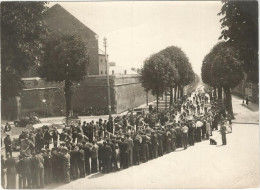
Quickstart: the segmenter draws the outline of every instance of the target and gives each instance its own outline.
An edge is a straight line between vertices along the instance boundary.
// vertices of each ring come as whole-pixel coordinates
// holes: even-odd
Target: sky
[[[129,68],[133,67],[137,68],[141,68],[145,59],[151,55],[169,46],[176,46],[182,49],[189,59],[195,72],[200,75],[202,62],[205,56],[218,41],[221,31],[221,26],[219,21],[221,17],[217,16],[221,8],[221,1],[148,1],[127,1],[125,2],[111,1],[109,2],[59,2],[59,4],[96,33],[98,34],[99,48],[104,51],[103,42],[103,38],[107,37],[107,50],[110,62],[116,62],[117,66]],[[51,2],[48,6],[53,6],[56,2]]]

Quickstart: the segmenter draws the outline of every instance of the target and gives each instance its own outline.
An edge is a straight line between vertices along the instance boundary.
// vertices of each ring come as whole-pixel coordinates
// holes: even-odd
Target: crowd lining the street
[[[84,122],[69,126],[65,126],[60,134],[56,128],[52,129],[45,127],[35,130],[24,130],[19,137],[19,142],[22,150],[18,158],[12,157],[12,150],[10,134],[8,132],[4,140],[6,155],[6,159],[1,154],[1,177],[2,187],[8,189],[43,188],[52,183],[68,183],[79,178],[83,178],[87,175],[99,172],[107,173],[123,169],[146,162],[172,152],[179,148],[187,149],[189,146],[193,146],[203,140],[209,140],[213,130],[217,130],[220,123],[220,132],[222,136],[222,143],[226,146],[226,123],[231,124],[231,117],[217,105],[211,93],[207,96],[204,94],[194,93],[191,97],[176,101],[170,109],[160,110],[157,114],[156,109],[150,109],[148,113],[124,115],[125,116],[115,118],[109,117],[108,121],[100,119],[96,123],[93,121],[89,123]]]

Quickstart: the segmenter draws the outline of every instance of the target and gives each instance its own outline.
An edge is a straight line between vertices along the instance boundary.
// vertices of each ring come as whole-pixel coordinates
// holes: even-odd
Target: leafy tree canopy
[[[45,41],[43,47],[43,53],[44,55],[42,59],[42,63],[38,69],[39,76],[44,78],[48,81],[63,82],[63,81],[76,82],[83,80],[87,73],[87,68],[89,63],[89,59],[87,47],[81,39],[76,36],[67,34],[54,34],[54,33],[48,37]]]
[[[204,59],[202,67],[202,78],[203,82],[210,85],[214,87],[233,88],[237,86],[241,81],[244,77],[243,71],[242,66],[241,68],[242,63],[239,58],[238,52],[233,48],[226,42],[221,42],[216,45],[215,45],[211,51]]]
[[[225,0],[222,7],[221,12],[217,15],[223,16],[220,21],[222,26],[222,31],[221,35],[218,39],[224,39],[239,52],[240,59],[243,60],[243,67],[244,71],[248,74],[248,79],[254,82],[258,83],[258,69],[259,71],[258,62],[258,5],[258,1],[253,0],[247,1],[235,1]]]
[[[39,63],[41,50],[41,36],[46,33],[46,29],[42,21],[42,13],[47,9],[46,2],[2,2],[1,5],[1,62],[2,70],[1,74],[2,92],[2,98],[5,99],[19,95],[23,84],[21,78],[24,72],[28,70],[30,66],[34,65]]]
[[[184,52],[178,47],[174,46],[171,46],[159,52],[162,54],[166,57],[170,59],[172,65],[177,69],[179,77],[178,78],[178,85],[182,85],[184,86],[190,84],[194,79],[194,73],[191,65],[188,58]]]
[[[170,59],[167,58],[163,55],[159,53],[152,55],[149,59],[145,60],[143,68],[141,69],[141,73],[140,80],[143,86],[148,92],[150,89],[153,95],[158,95],[162,93],[168,88],[176,82],[177,82],[178,76],[177,70],[171,63]]]

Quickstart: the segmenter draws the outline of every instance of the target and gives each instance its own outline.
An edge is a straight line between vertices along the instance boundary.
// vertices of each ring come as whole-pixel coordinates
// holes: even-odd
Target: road
[[[168,154],[156,159],[131,168],[108,174],[103,174],[99,173],[90,175],[83,179],[79,179],[68,184],[51,186],[48,188],[73,189],[77,188],[81,189],[89,188],[93,188],[97,189],[102,188],[186,188],[248,188],[259,187],[259,126],[255,124],[233,124],[233,133],[227,135],[227,146],[221,146],[221,137],[217,131],[212,132],[214,136],[217,137],[218,145],[209,145],[209,141],[204,141],[186,149],[188,150],[179,149],[175,152]],[[233,98],[233,105],[236,121],[241,123],[250,122],[258,122],[258,111],[253,112],[241,105],[242,102],[238,98]]]

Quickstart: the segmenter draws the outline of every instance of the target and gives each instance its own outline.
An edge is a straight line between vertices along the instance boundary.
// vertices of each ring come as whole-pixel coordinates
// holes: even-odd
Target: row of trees
[[[222,88],[225,94],[224,101],[225,108],[232,117],[234,118],[232,106],[232,99],[230,90],[235,87],[244,79],[246,74],[246,79],[251,82],[258,83],[258,75],[259,71],[258,62],[258,1],[253,0],[251,1],[236,1],[226,0],[221,2],[223,3],[220,13],[218,15],[222,17],[220,20],[222,31],[219,40],[224,39],[226,42],[221,42],[214,46],[210,53],[205,56],[201,70],[201,74],[203,82],[218,90],[218,98],[222,100]]]
[[[234,117],[233,112],[232,106],[232,102],[231,89],[237,86],[241,82],[244,77],[242,66],[242,62],[239,58],[238,52],[231,46],[226,42],[221,42],[214,46],[210,53],[206,55],[203,61],[201,72],[202,80],[205,83],[211,86],[218,91],[218,98],[222,100],[222,89],[224,89],[225,97],[225,102],[224,104],[226,109],[231,116]]]
[[[16,96],[20,96],[24,84],[21,79],[25,72],[29,70],[32,67],[36,67],[40,76],[48,81],[64,83],[64,91],[66,103],[66,116],[68,116],[71,108],[72,87],[73,83],[77,83],[85,78],[89,62],[88,49],[83,41],[77,36],[68,34],[56,33],[53,31],[48,30],[47,26],[44,25],[43,18],[44,12],[48,9],[45,2],[3,2],[1,5],[1,55],[2,71],[1,69],[2,98],[5,100]]]
[[[164,49],[157,53],[152,55],[147,59],[144,62],[143,68],[141,69],[140,78],[142,85],[147,91],[151,91],[153,95],[157,97],[157,112],[158,110],[158,102],[159,96],[165,92],[170,91],[170,107],[173,102],[173,87],[175,93],[174,98],[176,101],[177,94],[176,94],[178,90],[178,96],[183,96],[183,87],[193,82],[195,78],[195,75],[189,60],[183,51],[179,47],[171,46]]]

